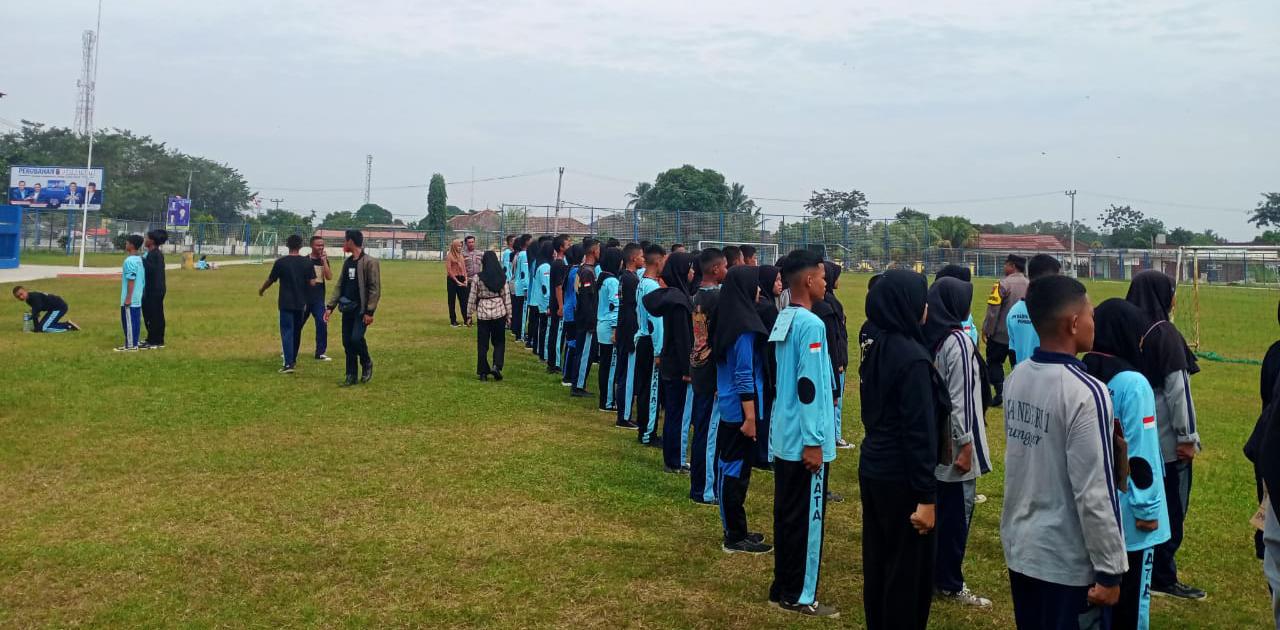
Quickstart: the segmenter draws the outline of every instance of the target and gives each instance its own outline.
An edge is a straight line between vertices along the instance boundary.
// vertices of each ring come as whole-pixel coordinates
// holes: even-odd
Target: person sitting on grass
[[[217,269],[216,264],[207,260],[207,255],[201,255],[198,261],[196,262],[195,267],[196,270],[212,270]]]
[[[12,291],[15,298],[26,303],[31,309],[31,319],[34,323],[34,332],[41,333],[57,333],[80,330],[79,326],[70,320],[62,321],[68,310],[67,303],[59,295],[30,291],[25,287],[20,285],[14,287]]]

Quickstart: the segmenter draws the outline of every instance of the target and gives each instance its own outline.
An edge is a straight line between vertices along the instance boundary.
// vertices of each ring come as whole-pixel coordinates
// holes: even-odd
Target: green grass
[[[21,252],[21,263],[27,265],[79,266],[79,255],[78,251],[68,255],[60,251],[28,251]],[[125,254],[121,251],[112,253],[94,253],[86,252],[84,264],[88,267],[119,267],[122,263]],[[221,256],[211,255],[207,258],[212,261],[235,260],[242,260],[246,257]],[[182,259],[181,253],[167,254],[166,261],[170,263],[180,263]]]
[[[119,342],[116,280],[74,279],[26,283],[65,296],[84,332],[54,336],[20,334],[20,304],[10,301],[0,349],[8,364],[0,410],[0,626],[197,626],[774,627],[807,625],[764,605],[773,559],[727,556],[720,552],[717,511],[687,501],[687,478],[662,474],[659,452],[634,445],[634,433],[617,431],[591,400],[574,399],[525,352],[511,345],[504,383],[479,383],[474,376],[474,332],[448,328],[440,264],[383,262],[385,297],[369,339],[379,373],[371,385],[340,391],[342,348],[332,334],[334,364],[303,362],[297,375],[281,376],[274,296],[255,295],[267,269],[248,265],[209,273],[169,272],[169,349],[128,356],[110,352]],[[1198,462],[1186,543],[1179,557],[1184,580],[1209,590],[1208,602],[1153,601],[1154,627],[1260,627],[1266,616],[1266,592],[1247,521],[1255,506],[1251,471],[1239,451],[1257,415],[1257,367],[1211,363],[1193,381],[1206,449]],[[938,628],[1009,628],[1013,620],[998,534],[1002,469],[978,482],[990,501],[977,510],[966,568],[972,588],[996,601],[990,613],[935,604],[932,620]],[[855,452],[841,451],[831,485],[850,499],[830,509],[820,597],[845,613],[829,627],[861,626],[860,533]],[[1272,292],[1213,288],[1204,302],[1206,347],[1224,354],[1258,358],[1276,334]],[[753,529],[771,531],[771,477],[758,475],[747,505]],[[853,331],[860,325],[866,277],[850,276],[841,287]],[[845,432],[860,437],[856,389],[846,404]],[[1124,284],[1092,284],[1095,301],[1123,293]],[[1002,431],[992,430],[996,460],[1003,452]],[[1000,426],[1000,411],[992,410],[988,426]],[[986,296],[980,280],[974,304]]]

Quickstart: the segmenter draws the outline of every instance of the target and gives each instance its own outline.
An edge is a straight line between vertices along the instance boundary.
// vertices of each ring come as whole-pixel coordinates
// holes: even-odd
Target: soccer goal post
[[[1257,289],[1280,289],[1280,246],[1261,245],[1215,246],[1183,246],[1178,249],[1176,278],[1179,285],[1190,285],[1191,291],[1189,305],[1181,295],[1172,318],[1187,338],[1188,345],[1198,351],[1205,350],[1206,340],[1203,335],[1201,303],[1202,291],[1212,285],[1242,287]],[[1186,313],[1189,321],[1179,321],[1178,312]]]
[[[250,261],[255,264],[261,264],[269,260],[274,260],[278,255],[278,233],[274,230],[262,230],[257,233],[254,239],[253,244],[249,249]]]
[[[748,245],[756,248],[758,261],[762,264],[771,265],[778,260],[778,245],[774,243],[742,242],[723,241],[698,241],[697,248],[701,250],[714,247],[715,248],[722,249],[728,246],[739,246]]]

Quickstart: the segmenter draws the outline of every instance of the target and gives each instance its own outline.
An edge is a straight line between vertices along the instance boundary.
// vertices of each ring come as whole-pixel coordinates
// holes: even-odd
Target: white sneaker
[[[959,592],[951,592],[940,590],[936,590],[936,597],[944,600],[948,600],[961,605],[983,608],[991,607],[992,603],[990,599],[978,596],[970,591],[965,585]]]
[[[841,449],[851,449],[855,447],[855,445],[842,439],[838,439],[836,442],[836,448]]]
[[[324,361],[332,361],[332,358],[324,354],[314,357],[317,359],[315,360]]]
[[[123,346],[114,348],[113,347],[113,351],[118,352],[136,352],[140,349],[137,347],[132,347]]]
[[[987,502],[987,498],[985,494],[976,494],[974,500],[975,504],[981,504]]]

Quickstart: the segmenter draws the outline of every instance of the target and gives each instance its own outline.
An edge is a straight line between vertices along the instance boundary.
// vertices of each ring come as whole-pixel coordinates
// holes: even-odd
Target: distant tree
[[[1254,242],[1260,244],[1280,245],[1280,230],[1266,230],[1260,236],[1255,237]]]
[[[310,231],[315,219],[315,214],[313,210],[309,217],[291,211],[280,209],[268,209],[253,221],[259,225],[286,228],[294,228],[305,231]]]
[[[1258,227],[1274,226],[1280,226],[1280,193],[1273,192],[1269,193],[1262,193],[1263,199],[1253,211],[1253,214],[1249,221]]]
[[[626,208],[642,210],[650,207],[653,188],[652,184],[648,182],[639,182],[633,192],[626,193],[627,201]]]
[[[1170,245],[1183,246],[1192,245],[1197,235],[1193,231],[1179,227],[1168,232],[1166,239],[1166,243]]]
[[[745,193],[744,185],[740,183],[735,182],[730,187],[727,207],[727,211],[731,213],[742,212],[748,213],[753,212],[757,209],[755,202]]]
[[[937,232],[940,246],[949,246],[955,248],[971,247],[976,244],[977,237],[979,233],[978,229],[966,218],[958,216],[940,216],[930,221],[930,227]]]
[[[336,211],[326,215],[320,226],[331,229],[341,229],[357,227],[363,227],[365,224],[358,221],[353,211]]]
[[[895,216],[895,220],[900,221],[906,221],[921,220],[926,221],[930,219],[930,215],[927,213],[913,209],[914,208],[904,207]]]
[[[816,216],[838,220],[845,219],[851,222],[864,222],[870,217],[867,208],[868,203],[864,194],[856,189],[846,192],[824,189],[820,191],[813,191],[810,199],[805,205],[805,209],[809,211]]]
[[[437,173],[432,175],[429,185],[427,202],[428,210],[425,220],[426,226],[421,226],[428,230],[444,230],[447,220],[447,198],[446,183],[443,175]]]
[[[378,225],[392,224],[394,221],[392,213],[378,204],[368,203],[361,206],[354,212],[354,219],[361,225],[365,225],[380,224]]]
[[[673,211],[714,212],[724,212],[728,206],[730,190],[722,174],[712,169],[699,169],[688,163],[678,168],[672,168],[657,175],[649,197],[653,203],[647,205],[654,209]]]
[[[457,206],[453,205],[447,205],[446,208],[447,217],[450,218],[461,215],[466,214],[471,214],[475,212],[474,210],[466,211],[463,210]]]

